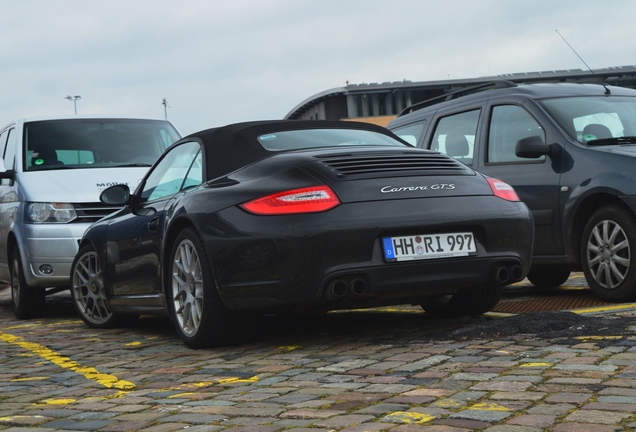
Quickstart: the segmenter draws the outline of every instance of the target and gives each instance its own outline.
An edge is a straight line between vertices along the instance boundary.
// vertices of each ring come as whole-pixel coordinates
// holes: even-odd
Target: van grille
[[[77,219],[74,220],[74,222],[92,222],[96,221],[117,211],[121,209],[121,207],[106,206],[106,205],[99,203],[73,203],[74,207],[77,214]]]
[[[442,153],[400,152],[371,152],[365,153],[326,155],[315,156],[326,167],[335,175],[340,178],[351,176],[365,176],[374,174],[407,175],[472,175],[473,171],[462,163]]]

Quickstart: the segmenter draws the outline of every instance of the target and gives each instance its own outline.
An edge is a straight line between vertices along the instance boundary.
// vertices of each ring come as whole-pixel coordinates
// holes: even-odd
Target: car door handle
[[[155,232],[158,230],[159,226],[159,219],[161,219],[157,216],[156,216],[149,220],[147,227],[149,231],[154,232]]]

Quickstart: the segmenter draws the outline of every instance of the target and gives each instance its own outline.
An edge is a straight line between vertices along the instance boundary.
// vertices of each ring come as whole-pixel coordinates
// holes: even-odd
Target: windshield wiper
[[[636,144],[636,136],[626,136],[622,137],[608,138],[593,140],[586,143],[591,146],[602,145],[608,145],[631,144]]]

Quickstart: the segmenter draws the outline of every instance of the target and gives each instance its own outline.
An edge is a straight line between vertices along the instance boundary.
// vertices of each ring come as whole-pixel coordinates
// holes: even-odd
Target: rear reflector
[[[486,178],[494,194],[494,195],[505,200],[510,201],[520,201],[519,197],[514,190],[512,186],[500,180],[493,178]]]
[[[317,186],[291,190],[270,195],[250,201],[241,205],[242,208],[252,213],[262,215],[273,215],[296,214],[321,212],[329,210],[339,205],[340,201],[332,189],[326,186]]]

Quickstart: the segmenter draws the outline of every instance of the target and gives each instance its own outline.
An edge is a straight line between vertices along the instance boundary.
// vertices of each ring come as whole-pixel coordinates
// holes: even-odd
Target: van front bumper
[[[69,224],[27,224],[23,225],[25,243],[19,246],[23,267],[24,276],[28,285],[35,287],[52,287],[65,286],[69,285],[72,263],[77,252],[79,243],[85,231],[91,223],[71,223]]]

